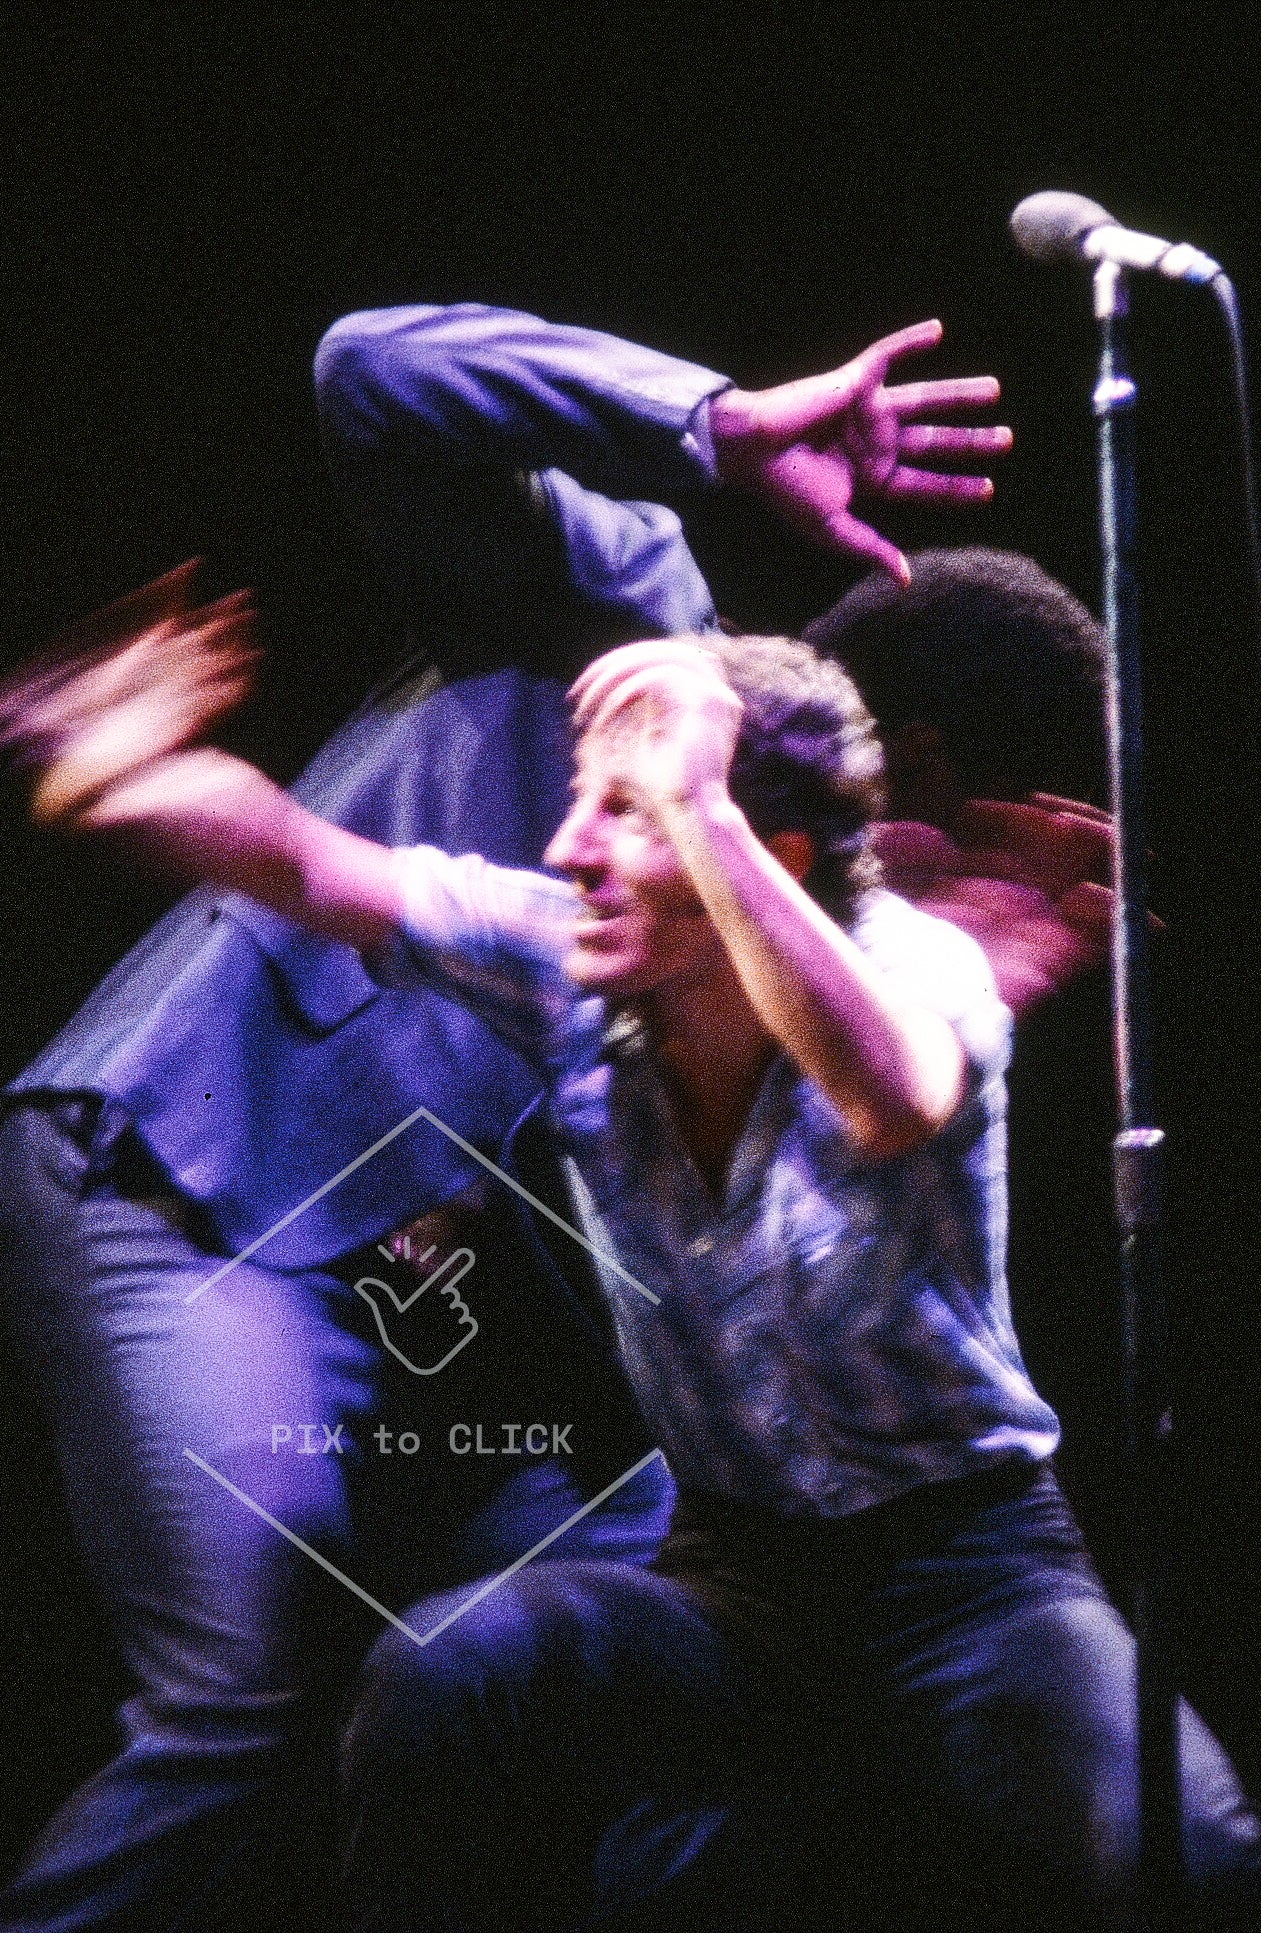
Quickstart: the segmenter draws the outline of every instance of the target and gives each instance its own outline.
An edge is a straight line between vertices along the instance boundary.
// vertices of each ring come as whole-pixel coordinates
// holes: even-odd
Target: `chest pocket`
[[[215,911],[244,929],[264,955],[283,1001],[316,1038],[329,1034],[371,1004],[382,991],[366,971],[358,955],[350,946],[308,933],[281,916],[241,896],[232,895],[217,904]]]

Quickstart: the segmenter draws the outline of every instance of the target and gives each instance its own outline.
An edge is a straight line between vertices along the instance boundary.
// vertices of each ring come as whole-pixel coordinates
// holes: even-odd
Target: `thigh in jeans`
[[[1134,1642],[1089,1565],[1070,1513],[1048,1478],[1026,1497],[991,1509],[937,1550],[903,1564],[883,1609],[875,1700],[886,1710],[897,1779],[942,1866],[944,1898],[965,1906],[971,1925],[1006,1924],[1018,1904],[1022,1927],[1077,1933],[1125,1925],[1133,1906],[1137,1835]],[[1194,1886],[1202,1894],[1247,1892],[1256,1906],[1258,1828],[1226,1757],[1195,1715],[1182,1707],[1181,1732],[1187,1859]]]
[[[753,1746],[745,1685],[732,1651],[682,1584],[633,1567],[599,1562],[539,1563],[507,1579],[466,1608],[468,1589],[433,1597],[406,1614],[409,1633],[392,1632],[379,1642],[361,1676],[345,1745],[348,1924],[367,1933],[419,1933],[419,1929],[554,1929],[579,1925],[656,1890],[687,1866],[721,1825]]]
[[[322,1430],[362,1415],[373,1398],[376,1354],[338,1320],[352,1292],[321,1273],[287,1275],[244,1263],[198,1294],[221,1261],[188,1238],[174,1203],[134,1198],[87,1179],[83,1149],[44,1110],[24,1106],[6,1117],[0,1141],[7,1199],[2,1215],[14,1334],[52,1419],[70,1510],[142,1697],[126,1710],[130,1726],[161,1736],[184,1716],[213,1732],[223,1723],[241,1748],[268,1743],[299,1679],[292,1637],[297,1604],[318,1574],[309,1561],[191,1459],[195,1456],[306,1540],[335,1551],[348,1534],[344,1466],[336,1454],[299,1454],[304,1438],[278,1439],[272,1432],[304,1422],[315,1429],[305,1441],[323,1446]]]

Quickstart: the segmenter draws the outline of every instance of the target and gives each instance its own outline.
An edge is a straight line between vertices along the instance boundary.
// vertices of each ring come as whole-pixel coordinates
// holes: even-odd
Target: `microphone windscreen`
[[[1009,224],[1016,243],[1023,252],[1039,262],[1079,261],[1082,257],[1081,243],[1087,235],[1100,226],[1113,224],[1113,218],[1098,204],[1081,195],[1062,191],[1043,191],[1027,197],[1013,211]]]

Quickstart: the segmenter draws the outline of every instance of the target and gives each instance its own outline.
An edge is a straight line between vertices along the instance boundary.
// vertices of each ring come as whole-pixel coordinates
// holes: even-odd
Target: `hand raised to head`
[[[744,708],[723,674],[717,656],[698,639],[674,638],[622,646],[593,661],[568,692],[582,737],[616,746],[627,785],[648,811],[698,796],[708,788],[725,788]]]
[[[942,335],[942,324],[929,320],[886,336],[841,368],[757,392],[729,390],[710,402],[710,422],[719,474],[760,496],[812,540],[878,565],[905,582],[910,577],[906,561],[898,549],[852,511],[854,498],[952,503],[987,500],[993,488],[989,477],[923,467],[920,458],[974,459],[1002,453],[1012,446],[1011,430],[1001,426],[970,427],[920,421],[927,414],[993,404],[1001,393],[994,377],[979,377],[885,385],[890,366],[899,357],[936,346]]]

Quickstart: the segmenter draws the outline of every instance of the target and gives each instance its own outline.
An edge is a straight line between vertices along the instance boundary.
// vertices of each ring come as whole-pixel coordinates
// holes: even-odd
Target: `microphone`
[[[1020,250],[1040,262],[1082,261],[1089,262],[1110,261],[1123,268],[1157,271],[1168,278],[1199,284],[1210,282],[1223,273],[1218,262],[1186,243],[1174,243],[1122,227],[1103,207],[1083,196],[1063,191],[1045,191],[1029,196],[1019,204],[1010,217],[1010,229]]]

